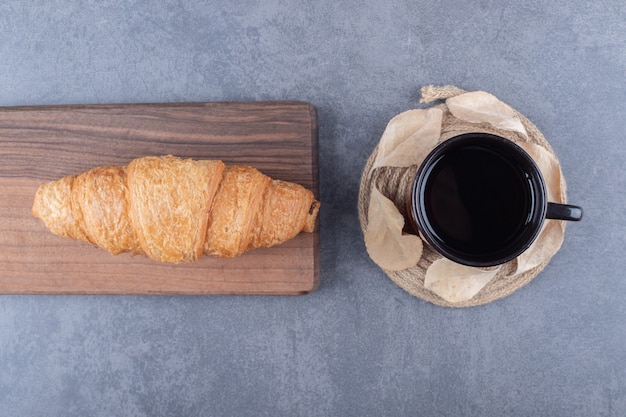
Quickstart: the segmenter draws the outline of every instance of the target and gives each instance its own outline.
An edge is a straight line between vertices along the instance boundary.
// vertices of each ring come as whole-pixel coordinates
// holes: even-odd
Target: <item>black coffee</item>
[[[486,254],[499,252],[513,245],[531,219],[533,203],[533,191],[527,175],[519,165],[512,163],[489,147],[478,144],[470,144],[449,149],[435,162],[427,178],[422,201],[429,222],[429,226],[436,239],[461,254],[480,257]]]

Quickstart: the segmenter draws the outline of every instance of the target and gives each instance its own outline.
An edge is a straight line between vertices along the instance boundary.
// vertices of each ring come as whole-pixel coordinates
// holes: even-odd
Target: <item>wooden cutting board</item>
[[[194,263],[173,265],[155,262],[142,255],[132,256],[125,254],[114,256],[99,248],[51,234],[31,212],[34,194],[41,183],[104,165],[124,165],[139,156],[170,154],[197,159],[220,159],[227,163],[251,165],[274,178],[298,183],[312,190],[319,200],[318,177],[317,121],[315,107],[301,102],[249,102],[245,103],[203,103],[51,106],[0,108],[0,293],[7,294],[256,294],[297,295],[313,291],[319,283],[319,224],[314,234],[303,233],[280,246],[254,250],[234,259],[219,259],[206,256]]]

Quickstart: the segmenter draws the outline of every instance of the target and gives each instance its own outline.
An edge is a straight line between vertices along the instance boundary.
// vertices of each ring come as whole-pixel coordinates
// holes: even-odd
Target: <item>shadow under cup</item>
[[[418,171],[407,198],[409,216],[414,229],[439,253],[455,262],[471,266],[485,267],[497,265],[510,261],[525,251],[538,236],[545,219],[555,219],[576,221],[582,219],[582,208],[575,206],[548,202],[545,181],[534,160],[521,148],[506,138],[486,133],[469,133],[454,137],[438,145],[425,159]]]

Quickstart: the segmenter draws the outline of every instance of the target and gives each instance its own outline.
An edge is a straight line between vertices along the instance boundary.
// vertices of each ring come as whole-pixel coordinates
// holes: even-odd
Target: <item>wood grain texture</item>
[[[155,262],[144,256],[112,255],[102,249],[51,234],[30,211],[37,187],[42,183],[104,165],[125,165],[136,157],[168,154],[197,159],[222,159],[226,164],[249,164],[274,178],[298,183],[312,190],[319,200],[318,178],[317,119],[315,110],[310,104],[299,102],[251,102],[247,103],[202,103],[50,106],[0,108],[0,216],[0,293],[25,294],[262,294],[289,295],[304,294],[315,290],[319,281],[319,225],[313,234],[303,233],[280,246],[254,250],[234,259],[219,259],[207,256],[194,263],[173,265]]]

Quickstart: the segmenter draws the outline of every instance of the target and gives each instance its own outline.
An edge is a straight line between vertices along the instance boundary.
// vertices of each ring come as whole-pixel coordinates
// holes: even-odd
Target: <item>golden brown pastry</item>
[[[158,157],[144,157],[133,160],[126,167],[114,166],[98,167],[78,175],[65,177],[40,186],[35,196],[32,211],[54,234],[84,241],[98,246],[114,254],[125,252],[144,253],[154,260],[173,263],[195,261],[205,254],[221,257],[234,257],[254,248],[274,246],[294,237],[302,231],[313,232],[320,204],[315,199],[312,192],[297,184],[272,179],[251,166],[226,166],[222,161],[183,159],[169,155]]]

